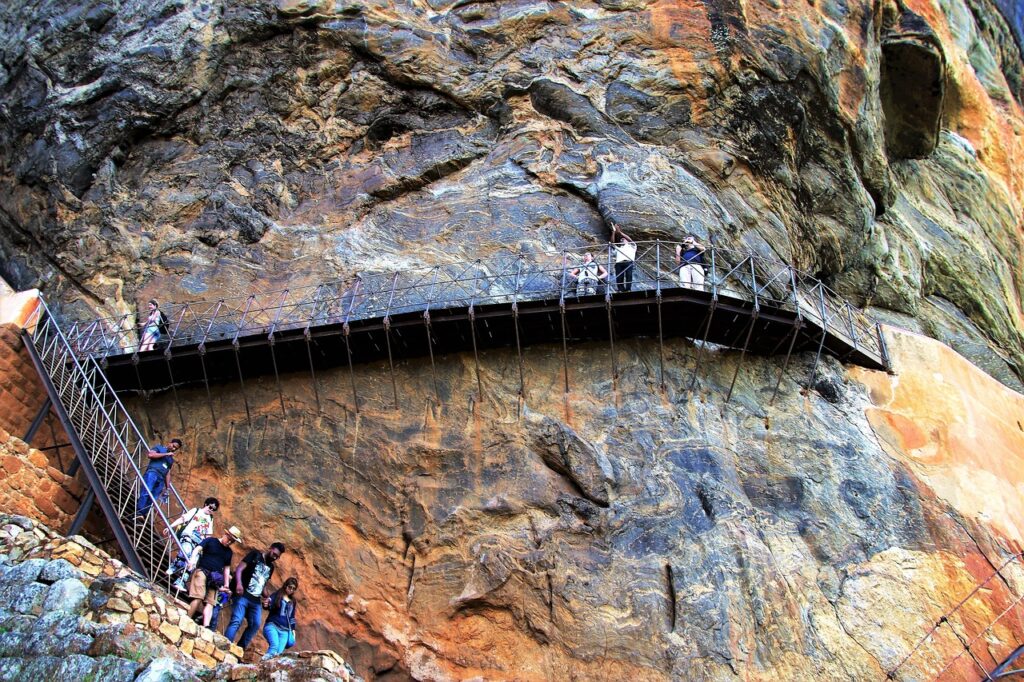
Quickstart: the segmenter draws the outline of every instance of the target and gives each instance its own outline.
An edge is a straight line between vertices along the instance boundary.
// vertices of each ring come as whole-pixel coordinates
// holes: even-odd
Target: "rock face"
[[[603,243],[613,223],[636,239],[676,239],[690,231],[714,243],[775,255],[820,278],[885,319],[944,342],[1010,389],[1024,388],[1022,216],[1024,209],[1024,126],[1019,17],[995,0],[837,1],[634,0],[473,2],[102,2],[8,3],[0,10],[0,272],[19,289],[38,285],[67,318],[132,311],[150,297],[175,300],[228,296],[399,268]],[[988,414],[1000,428],[942,429],[971,408],[950,402],[944,422],[921,414],[935,404],[934,366],[907,361],[897,378],[856,374],[829,363],[803,388],[813,358],[796,358],[769,407],[782,360],[745,358],[731,402],[723,402],[740,356],[676,341],[666,348],[667,388],[658,390],[658,347],[638,340],[615,345],[622,377],[612,386],[606,347],[570,347],[571,393],[563,394],[561,349],[535,348],[525,364],[527,392],[519,397],[516,355],[494,351],[481,358],[485,389],[478,397],[470,358],[438,359],[439,405],[428,365],[411,361],[396,368],[400,410],[393,410],[386,367],[356,368],[363,409],[353,412],[346,372],[322,375],[320,412],[306,376],[289,376],[248,386],[249,420],[238,387],[218,387],[207,409],[205,392],[185,390],[135,401],[141,422],[195,443],[185,483],[191,495],[218,494],[230,518],[261,543],[281,538],[292,547],[284,566],[302,576],[303,598],[322,607],[300,634],[307,644],[347,647],[360,672],[383,679],[573,679],[880,678],[890,671],[946,609],[1019,548],[1020,513],[1003,478],[1020,469],[992,465],[993,437],[1013,463],[1023,451],[1012,411]],[[953,636],[907,664],[906,679],[932,676],[959,651]],[[1013,614],[978,655],[991,667],[1021,639],[1021,621]],[[973,637],[1006,605],[1007,590],[984,592],[965,626]],[[1019,406],[1012,392],[992,383],[978,399]],[[893,336],[900,357],[916,357],[914,337]],[[932,360],[958,367],[965,361],[950,352]],[[1019,595],[1019,570],[1000,583]]]

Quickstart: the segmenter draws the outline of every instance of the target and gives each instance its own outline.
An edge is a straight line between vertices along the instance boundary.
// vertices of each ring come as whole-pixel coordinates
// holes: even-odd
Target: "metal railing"
[[[409,312],[545,300],[564,300],[581,294],[580,277],[571,274],[581,266],[588,252],[606,276],[593,290],[613,300],[626,292],[615,280],[615,246],[610,244],[548,253],[523,254],[386,273],[362,273],[349,280],[221,299],[166,305],[164,311],[169,320],[162,344],[165,350],[230,338],[236,344],[241,337],[333,324],[346,324],[369,319],[388,319]],[[637,242],[630,291],[668,296],[686,289],[708,291],[714,298],[727,297],[800,313],[807,321],[844,339],[853,347],[886,362],[885,351],[876,326],[864,314],[818,280],[776,259],[711,245],[703,254],[704,285],[681,284],[675,242]],[[134,313],[71,325],[66,335],[78,357],[103,357],[140,353],[140,335]]]
[[[176,554],[183,551],[178,539],[170,529],[170,521],[185,511],[185,505],[173,485],[168,486],[163,499],[157,499],[144,481],[143,473],[149,460],[150,447],[105,377],[95,358],[76,354],[44,302],[40,297],[38,307],[26,326],[30,352],[42,371],[47,389],[75,447],[77,455],[129,565],[152,582],[172,592],[167,569],[172,551]],[[142,517],[136,516],[139,495],[146,493],[153,502],[150,511]]]

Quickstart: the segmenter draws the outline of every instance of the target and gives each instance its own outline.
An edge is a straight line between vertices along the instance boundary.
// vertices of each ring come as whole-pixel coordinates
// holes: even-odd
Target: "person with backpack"
[[[139,351],[142,352],[153,350],[156,344],[160,341],[162,333],[166,333],[166,318],[163,313],[159,310],[159,304],[155,299],[151,299],[148,303],[149,312],[144,325]]]
[[[202,506],[187,511],[170,523],[170,527],[163,530],[164,536],[169,538],[171,532],[181,526],[181,530],[177,535],[181,549],[172,559],[167,572],[169,576],[177,576],[173,586],[181,591],[186,590],[189,576],[185,570],[188,559],[191,555],[193,549],[206,538],[212,536],[214,532],[213,514],[219,509],[219,500],[214,497],[207,497]]]
[[[140,487],[136,510],[136,517],[146,517],[155,501],[160,499],[165,490],[170,488],[170,471],[174,463],[174,455],[182,448],[182,441],[178,438],[173,438],[167,446],[159,445],[154,446],[147,454],[149,458],[149,463],[143,474],[144,487]]]
[[[294,596],[298,586],[298,580],[294,576],[288,578],[280,589],[271,596],[268,611],[268,617],[263,629],[263,634],[269,645],[263,660],[272,658],[282,653],[285,649],[295,645],[296,616],[296,600]]]

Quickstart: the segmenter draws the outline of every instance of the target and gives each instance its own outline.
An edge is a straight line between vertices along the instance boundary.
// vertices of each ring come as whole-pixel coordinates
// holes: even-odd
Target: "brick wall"
[[[46,398],[44,387],[21,340],[21,333],[36,305],[37,293],[33,291],[10,295],[0,295],[0,428],[19,437],[24,436]],[[45,448],[69,442],[52,410],[31,444],[38,448]],[[60,450],[47,451],[46,455],[52,464],[60,465],[70,463],[74,452],[67,447]]]
[[[68,529],[84,494],[83,486],[76,479],[69,477],[53,466],[47,457],[39,451],[32,448],[0,427],[0,510],[32,518],[62,532]]]

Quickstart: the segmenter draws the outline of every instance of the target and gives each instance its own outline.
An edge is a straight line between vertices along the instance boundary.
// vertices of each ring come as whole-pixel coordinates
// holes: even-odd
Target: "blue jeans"
[[[263,634],[269,645],[268,649],[263,659],[271,658],[280,654],[287,648],[291,646],[290,640],[290,631],[268,621],[264,627]]]
[[[262,605],[260,599],[254,599],[245,594],[234,597],[230,622],[224,636],[233,642],[244,617],[246,626],[238,643],[241,648],[245,649],[259,630],[262,623]]]
[[[152,492],[154,497],[158,499],[163,491],[165,484],[165,476],[156,470],[147,469],[143,475],[143,480]],[[139,495],[137,503],[137,515],[146,515],[149,511],[154,501],[144,487],[140,487]]]

